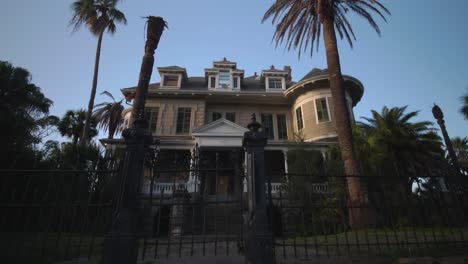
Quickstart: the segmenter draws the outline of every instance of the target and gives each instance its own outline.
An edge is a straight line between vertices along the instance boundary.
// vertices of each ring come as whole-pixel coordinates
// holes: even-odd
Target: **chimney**
[[[275,66],[273,65],[271,65],[270,70],[275,70]]]
[[[257,74],[257,72],[254,72],[254,76],[253,76],[255,80],[260,79],[258,78],[259,76]]]
[[[289,66],[284,66],[283,70],[288,72],[288,76],[286,78],[287,80],[291,80],[292,78],[291,71],[292,73],[291,67]]]

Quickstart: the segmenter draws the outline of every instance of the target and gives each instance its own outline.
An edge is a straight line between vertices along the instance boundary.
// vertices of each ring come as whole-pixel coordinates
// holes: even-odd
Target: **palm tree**
[[[61,135],[68,137],[72,139],[72,144],[74,150],[78,142],[81,138],[83,134],[83,130],[85,126],[86,114],[85,110],[81,109],[76,111],[71,110],[67,111],[60,121],[58,122],[57,127]],[[90,127],[88,135],[88,141],[93,137],[97,135],[98,132],[96,128],[96,122],[94,118],[91,118]]]
[[[118,0],[77,0],[71,5],[74,13],[69,25],[73,25],[75,32],[81,25],[86,25],[93,35],[98,37],[97,47],[96,51],[93,77],[91,93],[86,114],[86,119],[83,131],[82,142],[79,144],[85,144],[89,138],[90,121],[94,105],[94,101],[96,93],[99,68],[99,64],[102,40],[104,32],[107,30],[110,34],[114,34],[116,30],[116,23],[122,23],[126,24],[127,21],[124,14],[116,8]]]
[[[460,112],[464,115],[465,119],[468,119],[468,91],[467,91],[465,95],[461,97],[463,105],[462,106],[460,109]],[[468,88],[466,89],[468,90]]]
[[[336,30],[341,39],[346,38],[351,47],[355,36],[347,15],[350,11],[367,20],[379,35],[380,30],[372,15],[377,14],[385,20],[384,13],[391,14],[378,0],[278,0],[265,12],[262,23],[272,17],[272,23],[277,23],[275,33],[273,37],[277,44],[285,41],[288,49],[296,47],[301,55],[301,49],[305,50],[310,46],[311,56],[315,45],[318,47],[320,35],[323,31],[331,90],[338,137],[346,176],[357,176],[361,174],[358,165],[353,144],[351,125],[343,85],[336,35]],[[362,185],[360,177],[347,177],[348,189],[351,203],[359,206],[368,203],[366,187]],[[351,227],[365,227],[373,224],[366,221],[367,216],[365,210],[357,210],[353,213],[355,221],[350,221]]]
[[[369,118],[363,117],[366,122],[358,122],[359,126],[364,130],[366,140],[369,145],[372,160],[370,161],[378,171],[372,172],[381,175],[387,176],[402,175],[407,176],[430,175],[434,164],[432,164],[435,158],[442,157],[442,144],[440,138],[432,127],[433,123],[428,121],[414,122],[410,120],[418,115],[418,111],[405,113],[407,106],[404,107],[395,107],[391,108],[383,107],[380,113],[374,110],[371,111],[373,117]]]
[[[98,123],[98,127],[103,129],[104,132],[109,131],[108,135],[108,139],[113,139],[113,137],[117,132],[121,131],[123,122],[122,115],[122,111],[124,110],[124,106],[122,104],[123,100],[116,101],[113,96],[110,92],[104,91],[102,94],[106,95],[112,99],[112,102],[104,102],[96,105],[93,113],[93,117],[95,117]]]
[[[461,166],[461,167],[465,167],[468,168],[468,137],[462,137],[464,138],[458,137],[456,137],[451,139],[452,144],[456,155]]]

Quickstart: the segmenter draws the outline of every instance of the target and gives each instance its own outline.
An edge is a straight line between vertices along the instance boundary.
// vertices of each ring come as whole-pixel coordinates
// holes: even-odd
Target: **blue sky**
[[[446,124],[450,136],[468,136],[468,123],[458,111],[461,105],[460,97],[468,90],[468,33],[466,29],[468,4],[467,0],[424,0],[398,1],[381,0],[392,12],[387,23],[380,21],[382,32],[381,38],[360,18],[351,17],[357,37],[354,49],[350,49],[345,42],[340,43],[340,54],[343,73],[355,76],[362,81],[365,87],[365,94],[355,110],[355,117],[369,116],[371,108],[380,110],[384,105],[391,107],[408,105],[410,111],[421,110],[417,120],[433,120],[431,110],[434,101],[440,105],[446,117]],[[98,89],[98,93],[106,90],[112,92],[117,98],[121,97],[120,88],[136,86],[144,47],[144,16],[150,15],[161,16],[169,23],[169,29],[164,32],[156,56],[155,66],[179,65],[186,68],[189,76],[203,76],[203,69],[211,66],[212,61],[224,58],[238,62],[238,67],[245,70],[245,75],[249,76],[273,64],[277,67],[292,66],[293,80],[298,80],[312,68],[326,68],[326,63],[323,46],[312,58],[306,54],[299,59],[296,51],[287,51],[281,46],[277,48],[271,41],[274,28],[270,22],[260,23],[263,14],[273,1],[259,1],[239,0],[235,1],[217,0],[181,1],[142,0],[136,1],[125,0],[118,6],[127,16],[128,24],[119,26],[115,36],[105,35],[103,42]],[[70,7],[72,0],[3,0],[0,10],[0,31],[3,37],[0,43],[0,59],[28,69],[32,74],[33,80],[54,103],[51,113],[61,117],[66,110],[86,107],[90,93],[96,44],[96,40],[85,27],[73,34],[67,24],[72,15]],[[159,77],[155,71],[151,82],[159,82]],[[96,103],[108,99],[98,95]]]

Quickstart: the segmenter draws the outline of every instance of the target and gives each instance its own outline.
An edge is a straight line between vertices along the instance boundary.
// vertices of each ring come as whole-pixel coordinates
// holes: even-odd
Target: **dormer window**
[[[158,67],[158,70],[161,77],[160,88],[174,88],[178,89],[182,87],[187,80],[187,74],[185,68],[184,68],[177,66],[168,66],[166,67]]]
[[[163,86],[166,87],[179,87],[179,75],[173,74],[166,74],[164,75],[163,76]]]
[[[240,87],[239,82],[239,77],[237,76],[233,76],[233,88],[238,88]]]
[[[230,72],[228,71],[220,71],[219,74],[218,83],[218,87],[223,88],[229,88],[231,87]]]
[[[209,83],[210,81],[209,87],[212,88],[216,88],[216,76],[210,76]]]
[[[236,90],[240,90],[243,79],[244,74],[244,70],[237,69],[236,63],[229,61],[225,58],[221,61],[217,61],[213,62],[213,67],[205,69],[205,76],[207,84],[208,89],[228,91]]]
[[[268,80],[268,89],[283,89],[283,78],[273,77],[269,77]]]

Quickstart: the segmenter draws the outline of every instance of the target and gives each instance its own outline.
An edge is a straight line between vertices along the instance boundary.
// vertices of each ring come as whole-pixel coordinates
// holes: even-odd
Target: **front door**
[[[224,175],[220,175],[218,176],[217,185],[217,193],[220,194],[227,194],[228,188],[228,176]]]

